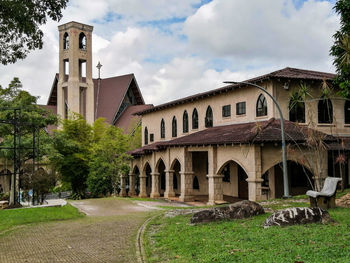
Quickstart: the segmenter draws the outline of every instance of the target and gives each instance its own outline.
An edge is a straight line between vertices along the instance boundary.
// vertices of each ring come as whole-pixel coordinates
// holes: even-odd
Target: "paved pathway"
[[[136,203],[126,199],[121,199],[110,198],[106,199],[95,199],[71,202],[89,216],[80,219],[36,224],[32,226],[24,226],[17,230],[0,238],[0,262],[18,263],[25,262],[82,262],[87,263],[92,262],[115,262],[119,263],[128,262],[136,263],[135,252],[135,237],[138,229],[147,218],[156,210],[151,207],[140,206]]]

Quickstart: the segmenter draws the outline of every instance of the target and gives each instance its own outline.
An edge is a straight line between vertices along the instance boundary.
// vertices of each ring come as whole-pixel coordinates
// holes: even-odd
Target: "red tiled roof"
[[[134,150],[127,152],[129,154],[133,156],[138,156],[143,155],[150,152],[159,150],[159,148],[157,147],[163,146],[161,145],[165,143],[163,142],[157,142],[150,144]]]
[[[281,134],[280,121],[273,118],[267,121],[244,123],[213,127],[172,140],[163,142],[159,142],[142,147],[129,153],[136,156],[152,151],[160,150],[170,146],[203,146],[214,145],[237,144],[253,144],[275,142],[281,142]],[[291,143],[301,143],[306,141],[310,132],[314,132],[322,137],[326,141],[336,141],[335,137],[325,134],[290,121],[285,121],[285,132],[286,142]]]
[[[132,105],[126,108],[124,111],[116,121],[114,125],[123,129],[126,133],[130,133],[132,128],[134,128],[136,124],[140,122],[141,120],[141,116],[135,116],[134,113],[151,108],[154,106],[149,104],[147,105]]]
[[[138,89],[136,82],[134,78],[134,74],[130,74],[126,75],[109,78],[103,79],[102,78],[100,84],[100,89],[98,89],[98,79],[93,79],[95,90],[95,107],[97,104],[97,118],[101,117],[105,118],[108,123],[112,124],[114,120],[115,116],[119,109],[126,93],[133,81],[135,81],[136,88]],[[145,104],[140,93],[138,103]]]
[[[315,71],[299,69],[287,67],[277,71],[247,80],[243,82],[252,82],[252,83],[269,79],[284,78],[291,79],[314,80],[318,80],[320,81],[325,80],[329,80],[333,79],[336,75],[335,74]],[[216,89],[210,91],[197,94],[176,100],[163,104],[154,107],[154,108],[143,111],[136,113],[139,115],[148,114],[146,113],[152,112],[173,106],[201,99],[207,97],[212,96],[246,86],[248,86],[244,84],[232,84]]]

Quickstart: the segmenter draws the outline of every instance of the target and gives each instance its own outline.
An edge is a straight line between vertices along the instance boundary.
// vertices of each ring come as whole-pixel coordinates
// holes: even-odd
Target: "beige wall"
[[[157,172],[157,166],[161,158],[165,164],[165,170],[172,169],[172,165],[177,158],[181,164],[181,168],[180,172],[193,172],[193,176],[197,176],[201,189],[192,191],[193,196],[200,195],[210,195],[210,180],[208,180],[208,176],[220,177],[222,168],[229,162],[231,166],[231,181],[228,183],[221,180],[222,184],[222,193],[229,196],[238,197],[238,189],[237,168],[239,164],[246,173],[247,177],[249,199],[253,201],[266,198],[262,193],[261,182],[262,182],[261,175],[282,161],[282,158],[280,145],[271,144],[259,145],[242,145],[195,147],[182,148],[184,147],[169,148],[165,151],[156,152],[137,158],[132,161],[131,167],[137,165],[141,172],[147,163],[151,164],[152,172]],[[296,148],[288,151],[287,159],[303,165],[311,171],[317,178],[324,178],[327,174],[327,151],[322,152]],[[203,154],[207,154],[209,163],[208,170],[208,175],[206,169],[206,162],[204,157],[197,154],[199,151]],[[270,198],[275,192],[274,185],[270,187]],[[187,152],[192,154],[191,160],[185,159],[184,156],[188,156]],[[180,193],[180,186],[177,193]],[[193,187],[191,182],[190,187]]]
[[[344,125],[344,108],[345,100],[334,94],[331,97],[332,104],[333,108],[333,124],[318,124],[318,103],[321,95],[322,85],[322,81],[303,81],[309,87],[310,95],[306,98],[305,109],[305,114],[306,122],[310,128],[314,128],[321,131],[329,134],[338,135],[350,135],[350,125]],[[273,85],[274,87],[274,93],[281,107],[285,119],[289,120],[289,111],[288,107],[290,99],[291,94],[299,89],[300,81],[294,81],[290,82],[288,91],[283,88],[285,81],[275,81]],[[275,110],[275,116],[279,116],[276,108]]]
[[[205,125],[204,120],[207,108],[210,104],[213,110],[214,122],[214,126],[226,125],[230,124],[266,120],[273,117],[280,118],[278,111],[270,98],[266,95],[268,106],[268,115],[263,117],[256,117],[256,104],[258,96],[263,92],[253,87],[243,87],[236,90],[184,104],[175,106],[147,114],[142,117],[142,122],[143,132],[146,126],[149,134],[153,133],[155,142],[163,140],[172,140],[172,119],[176,115],[177,123],[177,137],[179,137],[205,129]],[[312,97],[307,98],[306,107],[306,122],[311,127],[329,134],[342,135],[350,135],[350,125],[344,125],[344,99],[332,99],[334,120],[333,124],[318,124],[317,104],[321,94],[322,81],[304,81],[309,88]],[[278,101],[285,119],[289,121],[289,102],[292,92],[299,89],[300,81],[293,80],[289,82],[289,89],[285,90],[283,86],[286,81],[280,80],[269,81],[271,80],[257,84],[266,88]],[[192,130],[192,112],[195,107],[199,115],[199,129]],[[246,115],[236,115],[236,103],[246,101]],[[189,117],[189,133],[183,133],[183,114],[186,109]],[[222,117],[222,106],[231,104],[231,117]],[[160,124],[163,117],[165,124],[165,139],[160,139]],[[144,136],[142,136],[143,144],[144,146]]]
[[[72,114],[73,112],[83,114],[81,106],[80,95],[81,89],[86,89],[86,109],[85,118],[88,123],[93,123],[95,118],[94,105],[94,87],[92,79],[92,33],[94,27],[75,22],[71,22],[59,26],[59,78],[57,86],[57,114],[64,119],[65,107],[63,88],[67,88],[68,93],[67,98],[69,110],[69,114]],[[80,71],[79,60],[83,60],[86,61],[86,80],[84,83],[80,77]],[[81,32],[85,34],[86,38],[86,50],[79,49],[79,35]],[[63,39],[66,32],[69,34],[69,48],[66,50],[63,49]],[[67,81],[65,78],[64,61],[69,60],[69,76]]]
[[[142,120],[142,130],[144,135],[145,126],[148,130],[148,134],[154,133],[154,141],[168,140],[172,139],[172,120],[174,116],[176,116],[177,122],[177,137],[179,137],[205,129],[205,123],[204,121],[207,108],[210,105],[213,111],[213,126],[225,125],[242,122],[248,122],[253,121],[266,120],[273,117],[273,104],[271,99],[266,96],[268,105],[268,116],[256,117],[256,104],[258,97],[262,92],[256,88],[248,87],[244,87],[231,92],[210,97],[189,103],[175,106],[162,110],[143,115]],[[236,115],[236,103],[246,101],[246,115]],[[194,130],[192,128],[192,113],[195,107],[197,109],[199,118],[199,128]],[[186,109],[189,117],[189,133],[183,133],[183,114]],[[222,117],[222,106],[231,104],[231,117]],[[165,124],[165,139],[160,139],[160,125],[162,118],[164,118]],[[270,81],[260,84],[265,87],[267,87],[268,92],[272,92],[272,84]],[[144,136],[142,136],[142,142],[144,146]]]

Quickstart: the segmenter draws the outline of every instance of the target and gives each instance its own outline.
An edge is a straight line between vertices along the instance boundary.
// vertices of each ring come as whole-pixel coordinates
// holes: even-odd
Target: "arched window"
[[[192,129],[198,129],[198,112],[196,108],[193,110],[192,117]]]
[[[183,133],[187,133],[189,131],[188,118],[188,114],[186,110],[185,110],[183,114]]]
[[[177,121],[175,115],[172,120],[172,137],[177,137]]]
[[[318,123],[332,123],[333,121],[333,110],[332,103],[330,99],[323,99],[325,98],[321,99],[318,103]]]
[[[194,176],[193,181],[193,189],[199,190],[201,188],[199,186],[199,182],[197,176]]]
[[[291,100],[289,104],[289,120],[293,122],[304,123],[305,123],[305,103],[301,101],[295,102]]]
[[[63,37],[63,49],[69,49],[69,36],[67,32],[66,31]]]
[[[256,108],[256,115],[257,117],[262,116],[266,116],[267,114],[267,102],[265,96],[263,94],[259,94],[261,95],[258,98]]]
[[[161,137],[161,138],[165,138],[165,123],[163,118],[161,121],[160,131]]]
[[[344,110],[344,120],[345,124],[350,124],[350,101],[346,101],[345,103]]]
[[[148,143],[148,131],[147,126],[144,131],[144,144],[147,145]]]
[[[84,33],[82,31],[79,36],[79,49],[81,49],[85,50],[86,48],[86,37]]]
[[[209,105],[206,112],[205,123],[205,127],[213,127],[213,112],[211,107]]]

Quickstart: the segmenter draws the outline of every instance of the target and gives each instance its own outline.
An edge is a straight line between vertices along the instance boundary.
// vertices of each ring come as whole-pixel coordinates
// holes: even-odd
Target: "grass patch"
[[[336,198],[339,198],[349,193],[350,193],[350,188],[347,188],[346,190],[345,188],[343,192],[339,190],[338,190],[336,194]]]
[[[269,214],[261,215],[250,219],[220,222],[196,225],[189,225],[190,215],[168,218],[161,216],[152,221],[147,228],[145,239],[146,254],[150,263],[155,262],[226,262],[284,262],[348,262],[350,255],[350,230],[350,209],[342,208],[330,210],[331,217],[336,220],[338,224],[323,225],[319,224],[301,225],[282,228],[278,227],[262,228],[262,224]]]
[[[3,232],[11,229],[18,226],[27,224],[43,222],[59,220],[64,220],[77,218],[85,216],[77,210],[78,209],[68,204],[62,207],[47,207],[27,208],[10,210],[0,210],[0,234]]]

